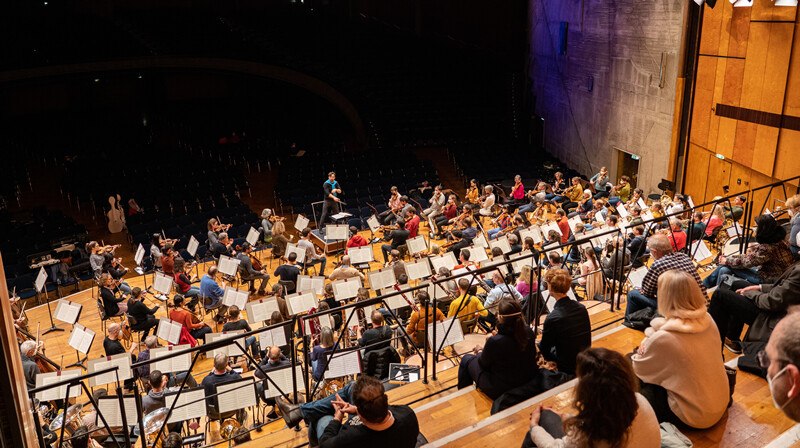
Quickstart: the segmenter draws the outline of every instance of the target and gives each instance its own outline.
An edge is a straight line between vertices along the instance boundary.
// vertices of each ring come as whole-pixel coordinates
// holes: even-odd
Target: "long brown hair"
[[[605,442],[612,448],[625,446],[629,429],[638,412],[638,405],[635,393],[638,388],[637,380],[631,365],[620,353],[604,348],[590,348],[578,354],[576,374],[579,380],[575,392],[574,406],[578,411],[577,415],[565,421],[565,431],[572,432],[582,446],[593,447],[600,442]],[[613,400],[613,405],[609,405],[609,400]]]
[[[498,308],[498,313],[504,327],[513,331],[513,335],[521,350],[525,349],[529,342],[529,334],[526,322],[522,314],[522,310],[520,304],[514,299],[503,298],[499,301]]]

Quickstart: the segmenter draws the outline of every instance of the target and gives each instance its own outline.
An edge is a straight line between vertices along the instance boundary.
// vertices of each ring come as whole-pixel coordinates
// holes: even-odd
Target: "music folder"
[[[88,354],[96,334],[95,332],[78,323],[74,325],[68,341],[68,345],[83,354]]]
[[[173,353],[190,348],[191,346],[187,344],[178,345],[154,348],[150,350],[151,359],[158,359],[151,364],[151,370],[159,370],[163,373],[171,373],[188,371],[191,365],[191,353],[188,352],[181,355],[169,357],[164,359],[159,359]]]
[[[257,404],[256,392],[254,384],[254,378],[248,378],[218,385],[215,387],[218,394],[218,412],[221,414],[254,406]]]
[[[154,278],[153,289],[163,294],[167,295],[171,293],[173,282],[173,278],[165,274],[160,272],[156,272]]]
[[[187,245],[186,251],[193,257],[195,257],[199,246],[199,241],[192,235]]]
[[[256,229],[251,226],[246,237],[246,240],[251,246],[255,246],[257,244],[260,234]]]
[[[123,426],[122,413],[120,409],[118,396],[104,396],[97,399],[98,408],[95,423],[98,427],[102,427],[103,423],[99,416],[101,413],[111,428],[119,428]],[[135,395],[124,395],[123,400],[125,411],[126,425],[131,426],[138,424],[138,414],[136,411]]]
[[[239,265],[241,261],[237,258],[229,257],[222,254],[219,259],[218,266],[218,271],[223,274],[231,276],[235,276],[238,270]]]
[[[35,385],[37,388],[80,376],[82,373],[82,369],[68,369],[54,372],[42,373],[37,374],[35,380]],[[62,400],[66,398],[68,385],[64,385],[57,387],[35,393],[35,398],[41,401],[49,401]],[[71,386],[69,389],[69,398],[75,398],[80,396],[83,392],[81,386]]]
[[[417,280],[428,277],[432,274],[430,264],[427,258],[423,258],[415,262],[406,263],[404,266],[408,277],[411,280]]]
[[[55,311],[54,318],[60,321],[74,326],[79,319],[83,305],[73,302],[71,302],[65,299],[62,299],[57,302],[57,306]]]
[[[178,391],[164,393],[165,401],[165,407],[170,407],[174,401],[178,400],[167,422],[170,424],[177,423],[192,419],[199,419],[206,416],[205,393],[204,387],[200,386],[195,388],[182,389],[178,395]]]
[[[324,375],[325,379],[339,378],[350,375],[360,374],[362,366],[360,353],[359,349],[346,353],[335,355],[330,360]]]
[[[95,387],[100,386],[130,379],[133,375],[131,368],[131,354],[127,352],[115,355],[98,358],[99,359],[89,360],[87,369],[89,374],[113,367],[117,367],[118,371],[112,371],[99,375],[94,376],[89,378],[89,387]]]
[[[161,318],[157,327],[156,336],[168,342],[173,345],[177,345],[179,342],[182,325],[167,318]]]
[[[335,298],[340,301],[350,299],[356,297],[360,288],[362,287],[361,279],[357,277],[339,280],[332,282]]]
[[[310,220],[303,215],[302,214],[298,214],[294,226],[296,230],[301,231],[308,227]]]
[[[134,256],[134,260],[137,266],[141,266],[145,254],[145,250],[142,244],[140,243],[137,248],[136,252]]]

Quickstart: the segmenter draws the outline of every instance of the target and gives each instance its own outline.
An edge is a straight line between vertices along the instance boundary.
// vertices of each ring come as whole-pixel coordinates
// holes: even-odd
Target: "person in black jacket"
[[[102,274],[99,279],[100,289],[100,293],[103,304],[104,311],[107,317],[120,316],[126,313],[128,308],[124,296],[117,298],[114,292],[114,279],[108,274]]]
[[[155,328],[158,322],[154,315],[160,307],[157,305],[152,308],[148,308],[143,302],[142,291],[138,286],[132,289],[131,297],[128,302],[128,309],[127,313],[130,318],[133,318],[131,323],[131,330],[142,332],[141,338],[144,339],[149,335],[151,329]]]
[[[360,328],[361,336],[358,340],[358,345],[364,348],[364,354],[374,350],[379,350],[389,346],[392,339],[392,331],[390,327],[386,325],[384,318],[380,311],[374,310],[371,314],[372,329]]]
[[[270,275],[264,270],[256,270],[253,266],[250,256],[252,251],[252,247],[249,243],[245,242],[240,247],[241,251],[237,253],[236,258],[240,260],[239,270],[242,282],[249,282],[250,287],[248,291],[252,294],[256,292],[255,285],[255,281],[260,279],[261,281],[258,290],[258,294],[262,296],[266,294],[266,288]]]
[[[644,235],[644,225],[638,225],[633,228],[632,236],[629,237],[628,242],[628,248],[631,254],[632,260],[632,267],[637,268],[643,265],[641,257],[647,253],[646,243]]]
[[[459,366],[458,379],[458,389],[463,388],[475,383],[478,388],[493,400],[512,389],[523,385],[535,378],[538,373],[536,354],[535,336],[523,318],[520,304],[514,299],[501,299],[497,309],[497,334],[488,338],[482,350],[476,345],[473,354],[464,355]]]
[[[389,253],[400,246],[405,244],[409,236],[409,231],[404,228],[405,223],[402,219],[398,219],[396,223],[398,228],[390,232],[385,238],[385,240],[390,241],[390,244],[384,244],[380,247],[386,264],[389,260]]]
[[[550,296],[555,302],[543,325],[539,348],[545,359],[557,362],[559,372],[575,375],[576,361],[578,353],[591,346],[591,324],[587,310],[583,305],[567,296],[573,279],[565,269],[550,269],[544,276]]]

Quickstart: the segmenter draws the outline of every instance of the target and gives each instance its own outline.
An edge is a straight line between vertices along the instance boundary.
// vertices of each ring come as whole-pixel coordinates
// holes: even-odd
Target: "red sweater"
[[[567,243],[570,235],[571,230],[568,223],[568,219],[566,216],[557,222],[559,228],[562,234],[561,237],[561,243],[563,244]]]

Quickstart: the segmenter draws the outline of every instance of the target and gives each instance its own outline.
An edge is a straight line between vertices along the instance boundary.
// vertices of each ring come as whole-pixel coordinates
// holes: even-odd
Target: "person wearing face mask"
[[[781,320],[775,328],[764,350],[758,353],[758,359],[760,366],[766,370],[766,375],[774,406],[780,410],[788,417],[795,421],[800,421],[800,400],[796,400],[800,392],[800,353],[800,313],[793,313]]]

